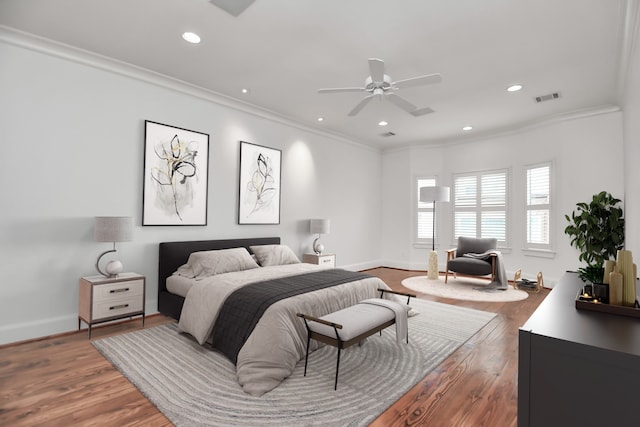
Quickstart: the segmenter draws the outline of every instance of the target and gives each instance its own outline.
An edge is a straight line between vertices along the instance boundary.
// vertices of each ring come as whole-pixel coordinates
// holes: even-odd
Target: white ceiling
[[[266,109],[299,123],[378,148],[427,143],[439,143],[495,133],[566,115],[618,105],[626,66],[625,48],[629,25],[625,20],[628,0],[257,0],[236,18],[205,0],[0,0],[0,24],[142,67]],[[420,108],[429,106],[436,112],[415,118],[389,102],[373,100],[355,117],[346,116],[366,93],[317,94],[318,88],[362,86],[369,73],[367,58],[382,58],[393,81],[426,74],[441,73],[442,83],[422,87],[402,88],[398,93]],[[179,37],[186,31],[197,32],[203,42],[192,46]],[[536,104],[534,97],[555,92],[562,94],[558,100]],[[525,88],[517,93],[506,93],[506,86],[520,82]],[[460,130],[465,124],[475,127],[470,133]],[[383,119],[390,123],[384,128],[376,124]],[[381,137],[388,130],[397,136]],[[241,88],[251,89],[243,96]]]

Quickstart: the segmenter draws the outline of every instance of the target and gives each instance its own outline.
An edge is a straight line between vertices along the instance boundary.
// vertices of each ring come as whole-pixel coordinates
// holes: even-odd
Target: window
[[[526,246],[530,249],[551,249],[550,235],[551,201],[551,163],[528,166],[525,174],[527,179],[526,198]]]
[[[475,173],[454,175],[454,238],[461,236],[470,237],[494,237],[498,239],[499,244],[506,245],[507,239],[507,228],[508,219],[507,215],[508,177],[507,170],[500,170]]]
[[[429,178],[421,177],[416,179],[416,192],[417,210],[416,235],[418,243],[431,243],[433,235],[433,203],[428,203],[420,202],[420,188],[425,187],[436,186],[436,178]]]

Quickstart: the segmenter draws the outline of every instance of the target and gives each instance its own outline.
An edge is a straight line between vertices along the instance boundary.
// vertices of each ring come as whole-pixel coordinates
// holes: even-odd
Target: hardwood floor
[[[170,422],[90,344],[85,331],[0,348],[0,426],[75,426],[80,425],[137,426],[171,426]],[[420,294],[421,298],[499,313],[497,317],[447,359],[378,418],[371,426],[515,426],[517,422],[517,363],[518,329],[550,291],[544,290],[538,294],[531,294],[525,301],[506,303],[484,303],[437,298]],[[424,274],[424,272],[377,268],[367,272],[381,278],[395,290],[407,290],[400,284],[404,278]],[[93,328],[93,339],[140,329],[140,320]],[[146,328],[173,321],[164,315],[147,316]]]
[[[462,346],[372,423],[372,427],[407,426],[483,426],[500,427],[517,425],[517,376],[518,354],[518,328],[522,326],[550,291],[544,288],[539,294],[530,294],[525,301],[500,303],[461,301],[418,294],[419,298],[498,313],[498,316]],[[411,291],[401,285],[402,279],[426,273],[381,268],[368,271],[381,278],[395,290]]]

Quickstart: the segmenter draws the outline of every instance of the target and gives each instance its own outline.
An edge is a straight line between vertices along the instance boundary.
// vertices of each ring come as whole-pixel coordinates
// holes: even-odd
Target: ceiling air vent
[[[387,132],[380,134],[380,135],[384,137],[389,137],[397,135],[393,132],[389,132],[391,131]]]
[[[550,94],[535,97],[535,101],[538,103],[544,102],[545,101],[549,101],[557,99],[560,97],[560,93],[559,92],[555,92]]]

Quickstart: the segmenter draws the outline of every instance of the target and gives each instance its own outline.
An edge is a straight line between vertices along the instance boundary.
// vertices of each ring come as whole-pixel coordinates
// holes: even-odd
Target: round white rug
[[[438,280],[428,279],[427,276],[417,276],[402,280],[402,285],[414,291],[439,297],[463,300],[494,302],[507,302],[523,300],[528,297],[528,293],[524,291],[515,289],[509,284],[507,290],[491,290],[485,289],[490,281],[479,279],[463,277],[454,278],[450,275],[447,284],[444,283],[444,278],[440,277]]]

